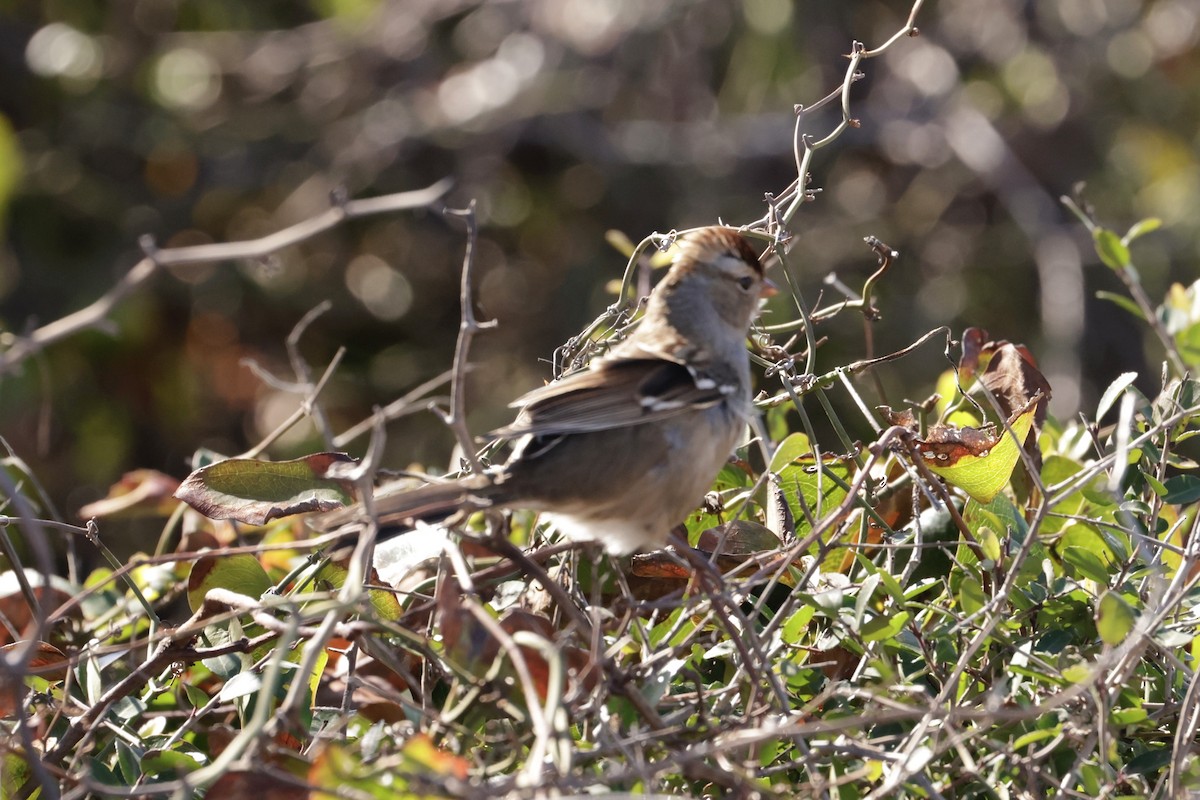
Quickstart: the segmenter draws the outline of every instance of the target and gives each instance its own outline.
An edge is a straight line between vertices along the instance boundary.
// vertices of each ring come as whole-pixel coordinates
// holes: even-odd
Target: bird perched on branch
[[[750,372],[745,340],[762,298],[776,292],[751,246],[738,232],[724,227],[707,227],[681,235],[673,264],[649,297],[643,318],[629,337],[589,366],[528,393],[511,404],[520,409],[515,422],[492,433],[515,444],[505,465],[444,483],[377,492],[374,504],[381,526],[388,527],[448,516],[456,511],[506,507],[540,510],[570,539],[600,542],[610,553],[621,554],[664,545],[668,535],[699,503],[745,431],[750,405]],[[327,516],[320,526],[327,529],[362,515],[362,510],[346,509]]]

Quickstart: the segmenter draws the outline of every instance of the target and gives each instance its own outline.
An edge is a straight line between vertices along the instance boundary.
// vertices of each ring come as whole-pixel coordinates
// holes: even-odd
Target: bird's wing
[[[509,438],[530,434],[537,436],[590,432],[643,423],[671,416],[693,409],[715,405],[734,393],[737,387],[694,372],[682,364],[660,359],[612,359],[529,392],[512,404],[522,410],[514,423],[493,432],[494,437]]]

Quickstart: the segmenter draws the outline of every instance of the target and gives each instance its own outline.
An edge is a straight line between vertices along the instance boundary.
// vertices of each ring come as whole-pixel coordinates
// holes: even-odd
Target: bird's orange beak
[[[765,279],[760,290],[760,298],[768,298],[776,295],[780,291],[777,285],[769,279]]]

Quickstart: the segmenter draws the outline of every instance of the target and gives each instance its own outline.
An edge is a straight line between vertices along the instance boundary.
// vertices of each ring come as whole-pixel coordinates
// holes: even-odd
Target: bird
[[[598,542],[613,556],[664,547],[670,532],[696,508],[744,435],[751,411],[751,373],[746,341],[763,299],[777,292],[749,241],[732,227],[710,226],[680,234],[671,267],[650,293],[642,317],[628,337],[585,367],[529,392],[510,404],[518,410],[515,421],[489,435],[512,443],[511,455],[503,464],[449,481],[377,490],[373,507],[382,530],[450,517],[457,512],[504,508],[536,510],[570,540]],[[327,529],[363,516],[363,510],[342,509],[319,528]]]

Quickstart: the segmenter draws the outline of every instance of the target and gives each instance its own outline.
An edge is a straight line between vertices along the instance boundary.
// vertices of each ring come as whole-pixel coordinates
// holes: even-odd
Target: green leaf
[[[20,789],[33,774],[30,764],[23,756],[16,752],[9,750],[0,755],[0,797],[18,797]],[[41,797],[40,790],[36,790],[32,797]]]
[[[1175,334],[1175,339],[1182,355],[1189,365],[1194,365],[1200,363],[1200,323],[1194,323]]]
[[[140,767],[141,750],[135,751],[131,745],[119,739],[116,742],[117,763],[121,774],[130,785],[134,784],[142,777]]]
[[[860,630],[860,637],[866,642],[890,639],[900,632],[907,623],[910,617],[909,612],[901,611],[887,617],[876,616],[864,623]]]
[[[982,588],[981,582],[972,576],[964,576],[959,587],[958,598],[960,607],[966,615],[973,615],[985,607],[987,600]]]
[[[183,688],[188,701],[193,707],[199,709],[205,707],[211,699],[205,691],[188,683],[183,683]]]
[[[860,586],[854,609],[854,618],[856,627],[861,625],[863,620],[866,616],[867,610],[872,603],[873,596],[876,588],[880,582],[879,573],[875,573],[865,578]]]
[[[187,590],[189,606],[193,612],[200,609],[208,592],[215,588],[226,589],[253,598],[261,597],[273,584],[262,565],[255,556],[247,553],[202,556],[192,566],[188,579]]]
[[[856,555],[858,563],[869,573],[878,575],[885,590],[899,605],[905,602],[904,590],[896,578],[885,570],[877,567],[864,554],[860,553]]]
[[[1041,730],[1035,730],[1028,733],[1024,734],[1013,741],[1011,747],[1013,751],[1018,751],[1028,746],[1044,740],[1055,737],[1061,733],[1061,725],[1056,725],[1050,728]]]
[[[797,537],[802,537],[812,530],[812,521],[819,520],[837,508],[847,495],[846,487],[850,482],[854,466],[852,461],[831,457],[823,457],[820,467],[809,452],[803,456],[793,459],[777,469],[773,465],[772,470],[778,473],[780,487],[793,515]],[[837,561],[841,560],[842,554],[836,554]],[[773,462],[783,460],[777,455]],[[815,551],[820,545],[814,545]]]
[[[764,417],[767,431],[772,441],[782,441],[790,434],[790,424],[787,416],[791,410],[791,406],[778,405],[765,410]]]
[[[404,611],[395,593],[384,589],[369,589],[367,593],[376,619],[397,622],[402,618]],[[328,587],[339,589],[343,587],[349,572],[349,557],[342,560],[325,562],[314,576],[317,588],[322,590]],[[383,583],[373,566],[367,577],[367,583],[376,586]]]
[[[1138,755],[1129,760],[1125,767],[1125,772],[1137,775],[1156,775],[1171,763],[1171,748],[1167,746],[1159,746]]]
[[[1104,392],[1099,402],[1094,421],[1099,422],[1129,386],[1138,378],[1138,372],[1125,372],[1113,381]]]
[[[164,775],[177,776],[189,774],[202,767],[202,761],[200,756],[172,750],[148,750],[142,758],[140,763],[143,774],[159,776]]]
[[[1136,613],[1132,606],[1117,593],[1112,591],[1106,591],[1101,597],[1096,609],[1096,620],[1097,630],[1102,640],[1107,644],[1114,646],[1124,642],[1136,622]]]
[[[1079,765],[1079,773],[1084,796],[1093,797],[1101,795],[1101,787],[1106,787],[1112,784],[1110,772],[1103,766],[1090,762],[1085,762]]]
[[[1057,544],[1058,548],[1079,547],[1095,555],[1107,569],[1118,560],[1116,554],[1097,527],[1089,523],[1077,521],[1072,521],[1062,530],[1062,534]]]
[[[1094,244],[1097,253],[1104,264],[1114,270],[1122,270],[1130,267],[1131,257],[1128,248],[1114,232],[1103,228],[1096,228],[1093,232]]]
[[[307,511],[329,511],[345,507],[354,501],[352,482],[336,476],[334,467],[354,463],[354,459],[342,453],[319,453],[290,461],[272,462],[249,459],[228,459],[196,470],[183,481],[175,493],[176,497],[210,519],[233,519],[253,525],[262,525],[276,518]]]
[[[1116,293],[1105,291],[1097,291],[1095,295],[1098,299],[1106,300],[1113,303],[1127,311],[1142,321],[1146,321],[1146,317],[1140,308],[1134,301],[1127,297]]]
[[[963,509],[962,515],[970,530],[977,536],[984,527],[990,527],[999,534],[1003,531],[1014,540],[1016,544],[1020,544],[1028,533],[1028,526],[1021,511],[1008,496],[1002,494],[996,496],[990,503],[982,504],[974,500],[969,501]]]
[[[776,473],[780,472],[791,463],[812,455],[811,443],[804,433],[793,433],[780,442],[772,456],[769,470]]]
[[[1142,471],[1141,476],[1149,486],[1156,496],[1165,498],[1169,491],[1166,485],[1154,476]]]
[[[1157,218],[1147,218],[1137,222],[1130,228],[1122,239],[1122,243],[1127,245],[1137,239],[1160,228],[1162,224],[1161,220]]]
[[[21,155],[21,143],[12,125],[9,121],[12,117],[0,116],[0,220],[5,220],[10,201],[19,183],[24,170]]]
[[[1069,683],[1074,684],[1083,683],[1091,678],[1093,670],[1092,666],[1088,663],[1077,663],[1064,668],[1061,672],[1061,677]]]
[[[792,614],[784,625],[781,632],[782,640],[788,644],[796,644],[807,629],[810,622],[815,615],[815,609],[808,605],[802,605]]]
[[[977,534],[981,548],[986,558],[997,564],[1001,562],[1002,550],[1000,540],[993,529],[985,526],[981,528]]]
[[[1033,425],[1037,405],[1030,403],[1027,409],[1010,422],[1011,434],[1007,429],[1001,432],[999,439],[984,455],[962,455],[951,466],[938,466],[932,461],[926,463],[929,469],[949,483],[961,489],[978,502],[985,504],[994,499],[1008,483],[1017,462],[1020,458],[1020,442],[1024,441]]]
[[[1040,531],[1043,534],[1052,534],[1058,532],[1067,524],[1068,520],[1055,514],[1070,515],[1079,513],[1085,501],[1082,491],[1077,489],[1063,497],[1052,509],[1055,513],[1044,518]],[[1058,484],[1079,473],[1082,469],[1082,464],[1063,455],[1051,454],[1045,458],[1041,473],[1042,482],[1047,486]]]
[[[1166,491],[1164,498],[1166,502],[1172,504],[1187,505],[1200,500],[1200,478],[1190,475],[1175,475],[1162,483]]]
[[[1103,584],[1107,583],[1109,575],[1104,563],[1096,554],[1080,546],[1070,546],[1062,548],[1062,557],[1063,561],[1073,567],[1077,573],[1087,578]]]
[[[1143,721],[1148,718],[1148,714],[1144,708],[1127,708],[1113,711],[1110,715],[1110,719],[1113,725],[1119,726],[1135,724]]]

